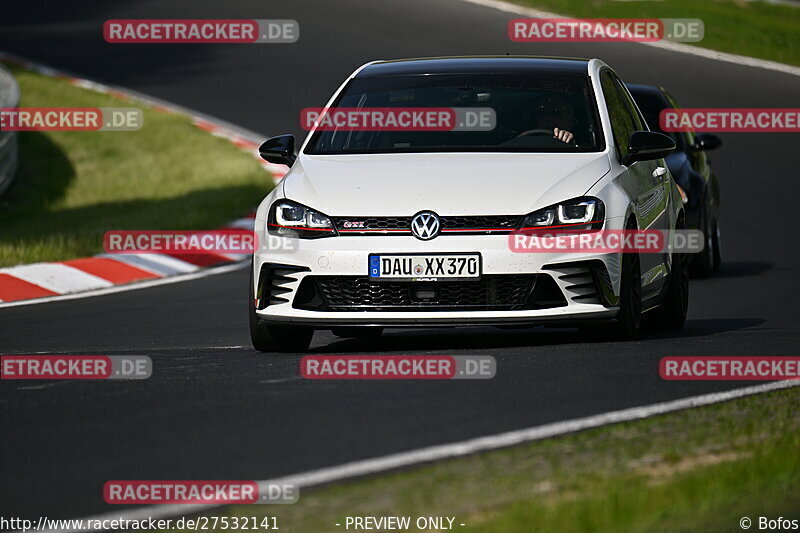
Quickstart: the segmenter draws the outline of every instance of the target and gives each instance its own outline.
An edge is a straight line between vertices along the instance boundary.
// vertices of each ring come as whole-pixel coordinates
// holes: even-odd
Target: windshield
[[[604,142],[594,98],[588,77],[555,75],[481,73],[477,74],[416,75],[378,77],[352,80],[331,108],[337,109],[436,108],[465,109],[492,109],[494,118],[493,128],[487,130],[411,131],[397,128],[367,131],[345,124],[314,132],[305,150],[306,154],[343,154],[462,151],[477,152],[595,152],[604,150]]]

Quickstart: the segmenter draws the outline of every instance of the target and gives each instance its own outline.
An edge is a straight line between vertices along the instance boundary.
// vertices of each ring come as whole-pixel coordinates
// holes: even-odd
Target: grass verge
[[[207,513],[216,516],[277,516],[278,525],[295,533],[319,533],[343,531],[345,516],[455,516],[455,531],[488,533],[559,532],[618,532],[739,531],[739,518],[749,517],[758,531],[758,516],[800,518],[800,387],[796,387],[634,422],[620,424],[362,480],[302,493],[299,502],[293,505],[237,506]]]
[[[168,230],[213,229],[252,210],[272,186],[272,179],[253,158],[228,142],[196,128],[186,116],[157,111],[137,102],[123,102],[113,97],[76,87],[64,80],[46,77],[20,68],[12,68],[21,89],[21,107],[141,107],[144,113],[144,126],[137,132],[19,132],[20,165],[16,179],[0,199],[0,266],[76,258],[101,253],[103,233],[113,229],[159,229]]]
[[[621,1],[617,0],[508,0],[517,4],[581,18],[698,18],[704,21],[705,33],[703,41],[689,44],[721,51],[800,66],[800,7],[756,1],[718,0]]]

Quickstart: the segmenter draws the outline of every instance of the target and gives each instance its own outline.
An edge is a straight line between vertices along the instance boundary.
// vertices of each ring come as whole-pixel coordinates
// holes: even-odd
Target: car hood
[[[284,196],[332,216],[408,216],[422,210],[432,210],[441,215],[524,214],[563,200],[584,195],[588,189],[611,169],[606,153],[577,154],[438,153],[434,154],[392,154],[300,156],[282,183]]]

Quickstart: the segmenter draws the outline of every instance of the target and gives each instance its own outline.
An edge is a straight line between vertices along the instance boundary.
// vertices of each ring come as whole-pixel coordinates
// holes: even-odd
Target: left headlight
[[[605,216],[605,205],[600,199],[591,197],[582,197],[559,203],[536,211],[526,216],[518,229],[525,230],[553,227],[559,227],[567,229],[588,230],[596,230],[602,228]]]
[[[268,232],[274,235],[286,237],[311,238],[329,237],[336,234],[333,224],[328,216],[301,204],[288,200],[278,200],[271,207],[268,219]]]

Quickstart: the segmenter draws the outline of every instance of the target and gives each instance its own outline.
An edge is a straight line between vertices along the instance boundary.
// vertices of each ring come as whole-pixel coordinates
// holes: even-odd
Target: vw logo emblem
[[[422,211],[413,216],[411,222],[411,230],[413,235],[419,239],[424,240],[431,240],[439,234],[441,227],[438,215],[431,211]]]

